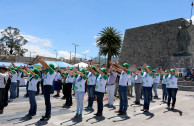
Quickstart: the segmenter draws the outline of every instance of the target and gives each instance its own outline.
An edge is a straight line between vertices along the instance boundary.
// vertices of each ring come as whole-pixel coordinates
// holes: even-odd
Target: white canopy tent
[[[80,68],[85,68],[89,65],[87,63],[81,62],[76,64],[73,66],[78,67],[78,64]]]

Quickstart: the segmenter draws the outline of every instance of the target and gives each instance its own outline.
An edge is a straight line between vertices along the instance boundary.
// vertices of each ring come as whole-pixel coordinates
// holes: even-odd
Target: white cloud
[[[35,36],[22,34],[23,37],[31,43],[34,44],[47,47],[52,47],[52,42],[50,40],[42,38],[36,37]]]
[[[86,54],[90,52],[90,50],[84,50],[86,51],[82,52],[82,54]]]
[[[62,57],[66,59],[70,59],[70,52],[66,51],[59,51],[57,52],[58,58]],[[77,53],[76,53],[76,57],[79,57],[80,59],[81,55]],[[71,58],[75,56],[75,53],[71,53]]]
[[[47,49],[46,49],[42,46],[40,46],[32,44],[27,44],[22,47],[28,49],[29,52],[25,53],[25,56],[30,56],[30,51],[31,53],[32,51],[31,56],[36,55],[44,56],[48,57],[52,57],[55,58],[56,56],[56,55],[52,53],[52,52]]]

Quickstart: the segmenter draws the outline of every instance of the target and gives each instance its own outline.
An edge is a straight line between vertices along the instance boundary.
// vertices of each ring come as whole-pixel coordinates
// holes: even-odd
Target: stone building
[[[148,25],[125,30],[125,33],[124,40],[119,59],[119,63],[121,64],[125,62],[126,62],[132,65],[135,64],[138,66],[142,66],[144,62],[148,64],[153,67],[159,67],[168,68],[175,67],[175,66],[179,68],[193,68],[194,58],[194,26],[190,25],[188,21],[182,18],[177,19],[164,22]],[[188,30],[188,35],[190,36],[189,43],[188,45],[187,43],[187,52],[186,56],[185,53],[180,54],[179,51],[179,42],[178,35],[181,28],[181,24],[183,21],[185,25],[189,25],[187,32]]]

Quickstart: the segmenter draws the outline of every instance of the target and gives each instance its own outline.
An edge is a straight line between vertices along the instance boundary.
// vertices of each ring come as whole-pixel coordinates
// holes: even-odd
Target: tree
[[[121,35],[122,36],[118,30],[113,27],[104,27],[102,31],[101,30],[99,34],[98,32],[98,36],[96,42],[96,43],[99,48],[100,52],[100,54],[104,56],[108,55],[107,64],[108,62],[108,67],[110,67],[109,61],[111,61],[112,56],[119,56],[121,47],[122,45],[122,39]]]
[[[2,36],[1,40],[0,38],[0,44],[1,42],[4,46],[5,52],[7,52],[9,54],[14,55],[18,55],[22,56],[26,53],[24,52],[28,52],[26,51],[28,50],[21,47],[26,44],[28,42],[25,38],[24,40],[24,37],[20,35],[20,30],[16,28],[8,27],[9,28],[5,29],[1,32]]]

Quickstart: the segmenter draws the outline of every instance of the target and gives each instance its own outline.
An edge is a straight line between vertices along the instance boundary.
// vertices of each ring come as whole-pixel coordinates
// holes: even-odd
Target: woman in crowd
[[[178,89],[177,83],[178,77],[178,75],[177,68],[173,68],[175,69],[170,69],[170,72],[168,69],[169,75],[167,78],[167,85],[166,85],[168,97],[167,108],[168,110],[170,107],[170,103],[172,98],[172,104],[171,109],[174,109],[175,108],[176,98],[177,93]]]
[[[55,72],[57,73],[54,80],[54,90],[58,92],[57,93],[55,96],[56,97],[60,97],[60,91],[62,88],[62,77],[60,71],[56,69]]]
[[[162,72],[162,102],[166,102],[167,98],[167,91],[166,86],[167,82],[167,78],[169,75],[168,71],[166,69],[164,74],[164,72],[161,67],[160,71]]]
[[[39,74],[38,76],[39,70],[37,68],[31,69],[30,70],[28,66],[27,65],[27,70],[30,74],[30,78],[28,86],[28,92],[29,96],[30,108],[29,113],[25,116],[30,116],[28,117],[34,116],[36,115],[37,107],[36,99],[35,98],[37,90],[37,84],[39,80]]]
[[[75,117],[76,118],[80,118],[82,117],[83,105],[83,100],[85,92],[85,85],[86,79],[85,70],[86,69],[82,68],[78,71],[74,66],[75,77],[76,76],[75,84],[74,88],[75,92],[75,96],[77,104],[77,111]]]

